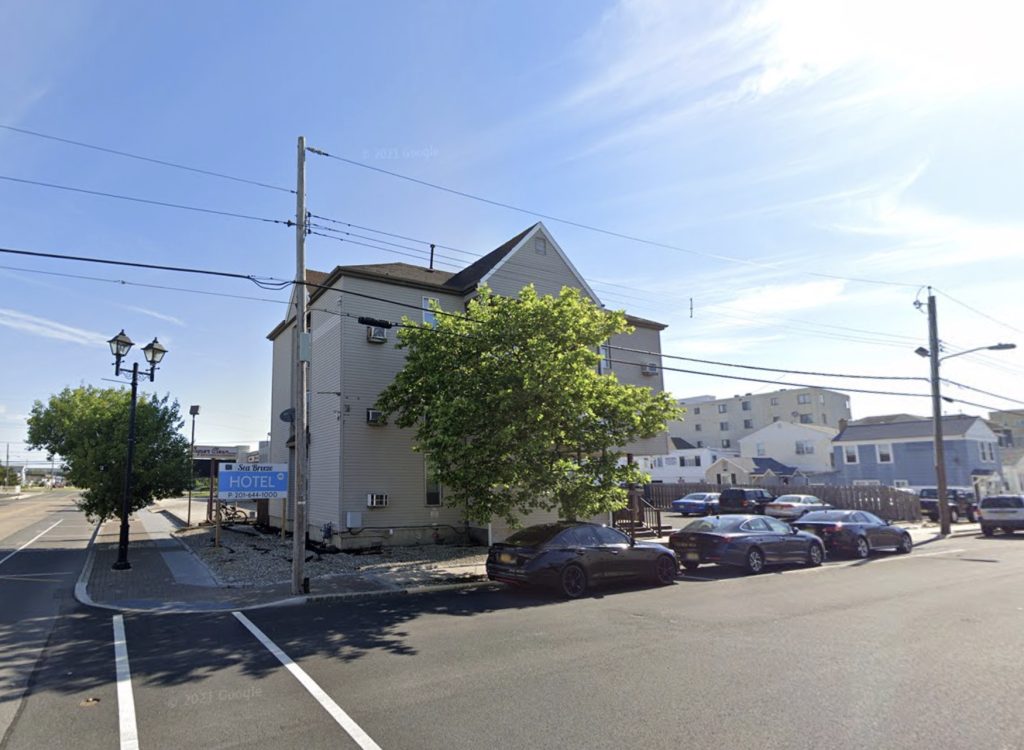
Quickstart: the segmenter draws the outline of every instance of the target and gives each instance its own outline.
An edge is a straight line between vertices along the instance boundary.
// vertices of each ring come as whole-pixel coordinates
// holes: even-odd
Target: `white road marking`
[[[351,738],[364,750],[381,750],[379,746],[315,681],[241,612],[236,611],[232,613],[237,620],[247,628],[254,637],[261,642],[323,707]]]
[[[121,750],[138,750],[139,744],[134,702],[124,625],[122,615],[113,615],[113,623],[116,679]]]
[[[0,566],[19,552],[24,549],[61,523],[65,519],[61,519],[56,522],[43,531],[38,534],[30,540],[17,549],[13,551],[0,560]]]

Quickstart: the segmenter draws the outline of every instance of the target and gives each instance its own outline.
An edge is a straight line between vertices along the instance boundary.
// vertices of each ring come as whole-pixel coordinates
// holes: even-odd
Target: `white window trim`
[[[842,446],[844,465],[854,465],[859,464],[859,451],[857,450],[857,446]],[[853,460],[850,460],[850,455],[846,452],[851,449],[853,452]]]
[[[893,448],[891,443],[886,443],[882,444],[875,444],[876,463],[880,464],[892,464],[894,461]],[[888,448],[889,461],[882,460],[882,447],[884,446]]]
[[[422,318],[422,323],[429,323],[432,325],[436,326],[437,320],[436,314],[430,310],[430,305],[431,301],[439,303],[439,299],[425,296],[422,299],[422,307],[423,311]]]

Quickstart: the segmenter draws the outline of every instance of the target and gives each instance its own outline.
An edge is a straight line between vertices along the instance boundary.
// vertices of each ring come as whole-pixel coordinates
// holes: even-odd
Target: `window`
[[[768,531],[770,528],[765,518],[756,518],[744,522],[740,527],[741,530],[746,531]]]
[[[780,418],[781,417],[775,416],[772,417],[772,422],[774,423],[779,422]]]
[[[826,413],[822,413],[822,424],[828,424],[827,414]]]
[[[700,467],[701,465],[701,458],[698,454],[698,456],[694,456],[694,461],[693,466],[696,467]]]
[[[728,439],[722,439],[721,442],[721,447],[724,448],[730,448],[731,446],[731,441]]]
[[[813,424],[813,415],[809,413],[801,413],[799,416],[799,422],[803,424]]]
[[[756,445],[756,455],[759,457],[764,457],[766,454],[766,450],[765,443],[759,441]]]
[[[695,415],[699,415],[701,414],[701,410],[699,406],[695,407],[693,407],[693,414]]]
[[[658,458],[654,458],[652,462],[653,466],[659,468],[663,468],[663,459],[660,457],[656,457]]]
[[[429,467],[426,467],[425,506],[437,507],[442,505],[442,493],[441,486],[431,475]]]
[[[432,303],[438,303],[437,299],[429,297],[422,297],[422,304],[423,314],[422,318],[423,322],[431,325],[435,327],[437,322],[436,315],[430,308]]]
[[[859,464],[857,446],[844,446],[843,450],[844,452],[844,462],[847,464]]]
[[[981,442],[979,444],[981,461],[986,462],[995,462],[995,455],[994,444],[989,442]]]
[[[589,526],[579,526],[567,529],[558,537],[556,544],[568,547],[592,547],[600,545],[593,528]]]
[[[718,404],[717,409],[718,413],[722,414],[727,412],[727,404],[722,403],[724,404]]]
[[[741,410],[746,411],[750,411],[751,409],[751,402],[749,401],[743,401],[741,404]]]
[[[797,395],[797,404],[807,404],[811,403],[812,399],[811,394],[806,393],[802,393]]]
[[[795,444],[795,451],[797,455],[814,455],[814,445],[812,441],[808,440],[798,440]]]
[[[730,429],[729,424],[729,422],[725,421],[719,423],[720,432],[721,431],[727,431]]]
[[[889,464],[893,463],[892,448],[891,444],[878,444],[876,447],[877,462],[880,464]]]
[[[745,419],[743,423],[744,429],[752,429],[753,427],[753,420],[749,419]]]
[[[737,484],[737,478],[735,473],[730,473],[731,480],[731,484],[733,484],[733,485]]]
[[[696,443],[696,447],[698,448],[702,448],[705,446],[704,445],[703,441],[699,441],[699,439]]]
[[[621,532],[609,527],[598,526],[590,527],[593,530],[602,546],[621,545],[629,545],[629,538]]]
[[[538,237],[534,239],[534,250],[536,254],[547,256],[547,240],[542,237]]]
[[[768,524],[772,532],[780,534],[792,534],[792,529],[787,523],[771,517],[765,516],[762,520]]]
[[[678,459],[675,457],[669,456],[664,458],[665,466],[674,466],[678,465]]]
[[[601,356],[598,366],[598,373],[602,375],[609,374],[612,370],[610,358],[611,356],[610,345],[604,344],[599,347],[599,353]]]
[[[695,431],[698,432],[702,431],[702,424],[698,423],[694,426]]]
[[[903,479],[897,479],[893,481],[893,488],[909,488],[909,480]]]
[[[779,404],[779,398],[777,397],[771,397],[770,400],[770,405],[773,406],[778,406]]]

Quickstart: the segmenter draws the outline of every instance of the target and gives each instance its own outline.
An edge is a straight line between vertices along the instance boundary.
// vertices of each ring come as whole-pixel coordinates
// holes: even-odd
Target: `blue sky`
[[[1024,51],[1016,35],[1024,16],[1017,3],[650,2],[560,3],[536,2],[223,3],[128,4],[13,0],[0,7],[0,42],[6,65],[0,80],[0,123],[284,186],[294,186],[296,136],[334,154],[515,205],[673,246],[653,247],[546,220],[546,224],[606,305],[665,322],[663,350],[684,356],[787,369],[926,377],[927,363],[912,352],[927,341],[926,318],[912,305],[927,284],[938,289],[940,333],[950,352],[1007,340],[1023,346],[1024,209]],[[141,345],[157,335],[170,351],[151,389],[200,406],[198,443],[254,443],[269,430],[270,329],[282,318],[286,296],[244,282],[4,255],[0,260],[0,450],[11,441],[12,461],[26,458],[24,420],[33,403],[70,384],[108,385],[113,375],[106,340],[122,328]],[[137,204],[0,180],[0,246],[290,278],[294,271],[294,232],[283,226]],[[534,222],[531,216],[441,193],[337,161],[309,157],[308,192],[311,212],[480,254]],[[295,213],[291,194],[152,165],[0,129],[0,175],[279,219]],[[1006,409],[1024,402],[1024,349],[967,356],[944,364],[943,375],[1011,400],[946,387],[947,395]],[[308,246],[309,267],[414,260],[391,253],[312,236]],[[677,396],[760,392],[774,386],[667,372],[666,384]],[[853,415],[929,411],[927,398],[854,395]],[[927,393],[927,384],[751,374],[768,379]],[[675,362],[682,368],[743,375],[720,366]],[[949,412],[983,413],[983,409],[951,403]],[[447,252],[461,267],[473,257]]]

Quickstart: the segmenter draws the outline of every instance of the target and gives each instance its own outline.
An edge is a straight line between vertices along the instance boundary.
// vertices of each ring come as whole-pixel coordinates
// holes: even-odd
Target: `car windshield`
[[[693,521],[683,528],[683,530],[699,532],[704,531],[726,531],[735,530],[746,518],[741,516],[737,517],[712,517],[704,518]]]
[[[927,499],[933,499],[937,498],[937,488],[922,488],[919,493],[919,497]]]
[[[848,520],[852,514],[850,511],[816,511],[805,514],[798,522],[812,522],[825,521],[829,522],[844,521]]]
[[[514,533],[506,539],[506,544],[514,546],[532,547],[542,545],[551,539],[557,534],[567,527],[555,524],[544,524],[524,528]]]
[[[701,501],[706,499],[707,495],[704,493],[691,493],[682,498],[684,500],[690,500]]]
[[[981,505],[982,509],[1015,509],[1024,508],[1024,497],[1020,496],[994,496],[983,499]]]

